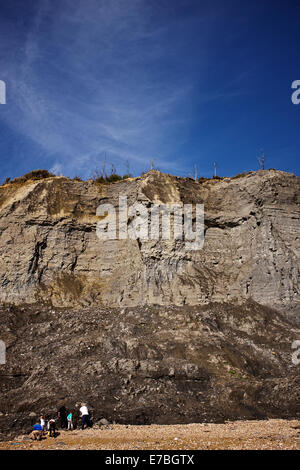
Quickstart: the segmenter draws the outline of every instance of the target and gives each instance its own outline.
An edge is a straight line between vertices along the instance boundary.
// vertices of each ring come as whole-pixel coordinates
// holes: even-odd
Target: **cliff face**
[[[52,415],[62,403],[74,410],[77,402],[88,401],[96,419],[103,417],[125,423],[163,423],[209,421],[250,417],[299,417],[299,367],[292,363],[292,342],[300,339],[300,329],[288,313],[299,313],[299,177],[275,171],[262,171],[238,178],[197,182],[152,172],[142,177],[107,186],[100,186],[92,182],[75,182],[62,177],[7,185],[0,187],[0,302],[1,339],[6,343],[7,363],[0,366],[0,432],[26,430],[30,425],[29,412]],[[104,219],[96,215],[97,207],[106,202],[118,207],[119,196],[127,196],[129,205],[140,201],[148,208],[152,204],[205,204],[205,237],[203,250],[187,251],[185,241],[101,240],[96,236],[96,223]]]
[[[92,182],[76,182],[60,177],[0,187],[0,264],[1,301],[17,304],[41,302],[57,306],[97,306],[183,305],[198,305],[213,302],[243,302],[250,298],[262,304],[283,310],[296,311],[299,304],[299,265],[300,231],[299,222],[300,178],[277,171],[261,171],[238,178],[207,181],[200,183],[167,175],[153,171],[142,177],[107,186],[100,186]],[[139,201],[148,207],[152,204],[190,204],[203,203],[205,210],[205,238],[203,250],[187,251],[184,241],[100,240],[96,235],[96,224],[101,219],[95,215],[99,204],[110,203],[117,208],[120,195],[128,197],[128,206]]]
[[[286,320],[287,316],[249,301],[241,307],[228,304],[212,304],[200,307],[151,306],[128,308],[108,308],[54,309],[50,307],[0,307],[1,333],[7,345],[7,364],[0,367],[0,432],[14,432],[30,430],[30,412],[54,417],[61,403],[73,410],[83,401],[88,402],[96,422],[102,417],[120,423],[145,424],[158,423],[221,422],[228,419],[279,417],[300,417],[299,396],[299,367],[292,363],[292,342],[300,337],[300,330]]]

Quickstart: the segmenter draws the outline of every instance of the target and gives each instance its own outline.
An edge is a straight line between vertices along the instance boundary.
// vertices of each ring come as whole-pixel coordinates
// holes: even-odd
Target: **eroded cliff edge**
[[[299,266],[300,230],[299,226],[300,178],[290,174],[271,170],[254,172],[242,177],[198,182],[152,171],[144,176],[109,185],[99,185],[92,182],[80,182],[61,177],[0,186],[0,301],[17,304],[43,302],[57,307],[72,306],[86,306],[199,305],[215,302],[243,302],[250,298],[261,304],[297,313],[299,305]],[[153,203],[190,204],[205,203],[205,242],[202,251],[187,251],[183,241],[110,240],[101,242],[96,235],[96,224],[99,219],[96,215],[97,205],[109,202],[117,208],[120,194],[128,196],[128,205],[138,201],[149,206]]]
[[[110,185],[76,181],[61,177],[0,186],[0,283],[0,309],[1,339],[5,341],[7,361],[0,368],[0,439],[19,432],[30,430],[31,412],[53,416],[61,403],[74,410],[76,404],[87,400],[96,420],[102,417],[124,423],[177,423],[246,418],[299,417],[299,367],[292,362],[292,343],[300,338],[297,316],[299,309],[299,177],[276,171],[261,171],[237,178],[196,182],[156,172]],[[139,201],[149,206],[153,203],[205,203],[205,239],[203,251],[195,252],[186,250],[183,242],[163,241],[121,240],[100,241],[96,235],[96,208],[107,201],[117,207],[120,195],[127,195],[129,204]]]

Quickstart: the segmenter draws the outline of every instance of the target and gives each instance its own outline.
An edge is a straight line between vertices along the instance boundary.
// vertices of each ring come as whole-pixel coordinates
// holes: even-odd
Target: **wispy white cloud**
[[[154,157],[160,168],[180,172],[185,166],[184,159],[178,157],[178,149],[184,146],[193,114],[193,94],[197,89],[199,104],[214,100],[233,97],[238,93],[231,88],[218,90],[198,95],[201,84],[201,71],[207,62],[209,37],[206,12],[195,20],[194,16],[172,17],[173,9],[169,2],[150,2],[146,0],[76,0],[41,0],[26,37],[22,62],[16,62],[11,77],[15,107],[7,116],[8,123],[40,146],[52,165],[59,165],[60,171],[70,174],[85,173],[98,164],[103,152],[107,152],[114,163],[124,165],[130,159],[132,167],[138,170],[148,168]],[[189,33],[197,30],[197,44]],[[197,46],[197,55],[190,54],[190,48]]]
[[[111,157],[124,162],[129,159],[140,168],[164,150],[169,136],[186,123],[179,111],[187,96],[192,92],[193,83],[184,76],[184,72],[175,67],[169,57],[168,35],[173,35],[172,28],[163,22],[154,25],[150,18],[153,13],[149,2],[138,0],[124,2],[120,0],[98,1],[91,0],[74,2],[64,0],[60,2],[42,2],[27,36],[22,63],[16,67],[12,82],[16,112],[9,116],[15,127],[40,145],[48,155],[56,155],[55,160],[62,170],[71,172],[84,169],[90,161],[93,165],[102,151],[110,152]],[[170,166],[170,161],[160,156],[160,166]],[[166,73],[163,66],[169,63],[170,75]],[[21,117],[16,121],[12,115]]]

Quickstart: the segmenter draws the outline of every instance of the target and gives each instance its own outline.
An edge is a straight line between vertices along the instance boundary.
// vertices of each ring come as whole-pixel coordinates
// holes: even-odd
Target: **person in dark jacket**
[[[58,412],[58,416],[60,419],[60,427],[62,428],[66,428],[68,427],[67,414],[67,410],[65,406],[63,405],[59,408]]]
[[[80,421],[81,423],[79,408],[78,410],[78,405],[75,405],[75,406],[73,414],[73,423],[74,429],[77,429],[79,425]]]
[[[49,437],[54,437],[55,439],[56,435],[56,424],[54,419],[50,419],[48,422],[48,425]]]

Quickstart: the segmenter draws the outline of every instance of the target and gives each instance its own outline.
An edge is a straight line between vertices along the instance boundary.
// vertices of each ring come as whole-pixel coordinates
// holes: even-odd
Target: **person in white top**
[[[80,409],[81,416],[82,420],[82,430],[84,430],[85,423],[89,428],[91,425],[89,415],[89,411],[86,404],[84,403],[82,403],[82,405]]]
[[[46,430],[46,425],[45,416],[41,416],[40,419],[40,423],[43,429],[43,432],[47,431]]]
[[[80,409],[81,415],[81,416],[88,415],[89,415],[89,412],[87,406],[84,404],[83,403]]]

